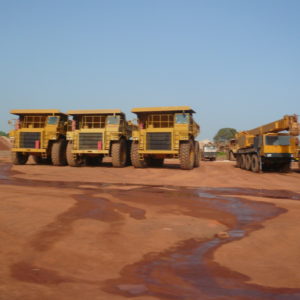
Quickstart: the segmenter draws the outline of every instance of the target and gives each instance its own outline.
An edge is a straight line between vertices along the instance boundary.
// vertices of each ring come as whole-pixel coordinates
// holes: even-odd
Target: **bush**
[[[0,136],[4,136],[8,137],[8,134],[3,131],[0,131]]]

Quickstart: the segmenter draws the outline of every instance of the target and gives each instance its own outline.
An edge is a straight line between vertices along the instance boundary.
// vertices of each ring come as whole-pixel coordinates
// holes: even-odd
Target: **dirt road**
[[[171,161],[162,169],[113,169],[108,161],[101,167],[88,167],[78,168],[29,165],[12,167],[6,154],[0,155],[0,236],[1,240],[0,251],[0,300],[101,299],[109,300],[133,298],[137,300],[165,299],[184,300],[205,299],[300,299],[300,173],[279,174],[273,173],[255,174],[235,168],[233,162],[204,162],[199,169],[184,171]]]

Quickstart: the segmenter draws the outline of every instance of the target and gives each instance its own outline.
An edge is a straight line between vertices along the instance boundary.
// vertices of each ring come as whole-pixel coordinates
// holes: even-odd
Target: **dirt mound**
[[[11,148],[9,139],[6,137],[2,137],[1,135],[0,140],[0,149],[1,151],[6,150],[10,150],[10,148]]]

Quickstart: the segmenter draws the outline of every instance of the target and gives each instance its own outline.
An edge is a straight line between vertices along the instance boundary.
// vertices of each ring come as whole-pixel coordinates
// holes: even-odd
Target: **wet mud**
[[[30,244],[33,249],[40,252],[47,250],[71,231],[73,222],[80,219],[93,219],[108,223],[113,227],[122,226],[124,215],[137,220],[144,220],[147,216],[146,211],[134,205],[140,203],[159,208],[161,212],[166,212],[165,206],[172,205],[179,208],[168,210],[169,214],[182,214],[199,218],[213,219],[227,226],[228,230],[224,239],[217,236],[209,240],[193,239],[185,240],[160,253],[147,253],[142,260],[130,265],[125,266],[121,271],[119,277],[96,283],[82,279],[67,277],[62,277],[54,271],[40,268],[29,262],[18,262],[11,266],[11,275],[18,280],[40,284],[58,284],[66,282],[83,282],[97,285],[105,292],[130,298],[140,296],[152,296],[161,299],[183,300],[198,299],[258,299],[293,300],[300,299],[300,289],[280,289],[264,287],[247,283],[248,277],[220,266],[213,259],[214,251],[220,246],[243,238],[255,230],[263,228],[263,222],[287,211],[269,203],[246,200],[241,196],[253,197],[264,197],[278,199],[300,200],[300,194],[283,190],[241,189],[235,187],[229,188],[193,188],[150,185],[133,185],[132,189],[116,189],[110,184],[101,183],[61,182],[14,178],[9,164],[0,164],[0,185],[52,187],[63,189],[74,189],[79,191],[71,196],[75,201],[74,205],[41,230],[32,240]],[[98,197],[102,193],[108,194],[121,201],[113,201],[105,197]]]

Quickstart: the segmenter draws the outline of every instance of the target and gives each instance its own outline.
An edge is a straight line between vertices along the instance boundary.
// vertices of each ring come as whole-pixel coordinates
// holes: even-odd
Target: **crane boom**
[[[300,133],[300,125],[298,122],[298,116],[296,115],[286,115],[281,119],[262,126],[256,128],[251,130],[245,131],[244,132],[244,133],[255,136],[264,134],[269,133],[277,133],[283,131],[289,131],[289,134],[293,136],[298,136]]]

